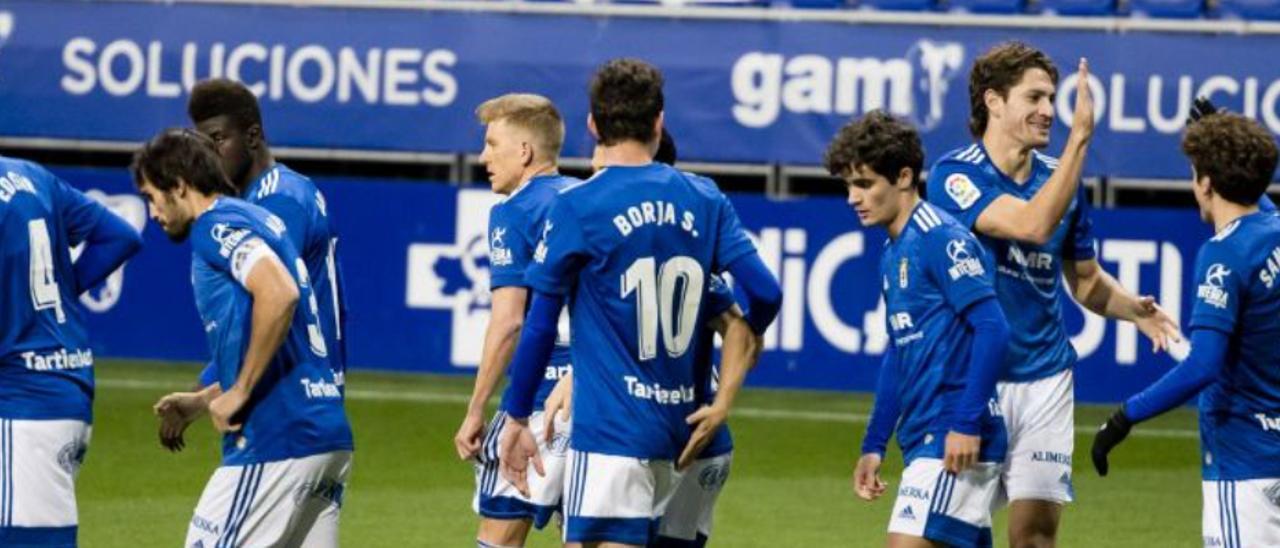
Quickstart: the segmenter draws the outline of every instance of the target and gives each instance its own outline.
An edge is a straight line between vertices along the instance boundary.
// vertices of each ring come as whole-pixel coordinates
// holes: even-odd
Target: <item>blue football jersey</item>
[[[243,424],[242,432],[226,434],[223,441],[223,465],[242,465],[302,457],[337,450],[351,450],[353,443],[340,392],[327,358],[327,344],[319,323],[317,298],[309,281],[309,268],[294,248],[283,221],[264,209],[241,200],[222,197],[195,221],[190,233],[193,252],[192,279],[196,302],[221,387],[228,390],[239,376],[251,335],[252,298],[243,286],[254,257],[264,246],[270,249],[288,269],[298,286],[299,300],[288,333],[245,405],[234,420]]]
[[[696,335],[701,332],[709,275],[724,271],[730,263],[755,251],[730,203],[712,181],[656,163],[641,166],[610,166],[583,183],[566,187],[553,204],[526,280],[536,291],[568,296],[573,338],[571,351],[574,368],[574,427],[570,444],[575,450],[641,458],[674,459],[691,433],[684,419],[696,405],[695,379]]]
[[[1196,262],[1196,290],[1190,323],[1190,329],[1208,328],[1228,334],[1229,344],[1219,378],[1202,392],[1199,404],[1203,477],[1207,480],[1239,480],[1280,477],[1280,343],[1280,260],[1280,219],[1271,213],[1260,212],[1235,220],[1202,246]]]
[[[532,260],[534,250],[541,235],[541,229],[551,205],[560,190],[571,184],[578,183],[578,179],[556,175],[534,177],[519,187],[509,196],[491,208],[489,224],[490,289],[495,290],[502,287],[528,287],[523,277]],[[569,334],[566,329],[559,337],[534,401],[534,410],[540,410],[559,378],[570,371]],[[505,409],[511,390],[510,384],[502,397],[501,408]]]
[[[1010,325],[1011,339],[1001,377],[1003,381],[1025,382],[1051,376],[1073,366],[1077,358],[1065,328],[1061,301],[1063,261],[1081,261],[1096,258],[1096,244],[1089,215],[1088,203],[1082,187],[1048,242],[1042,245],[992,238],[978,233],[977,238],[992,256],[996,266],[995,284],[997,296]],[[974,144],[945,154],[929,172],[926,195],[929,202],[948,212],[965,228],[973,229],[980,214],[997,197],[1007,194],[1028,201],[1041,189],[1057,167],[1056,159],[1033,152],[1031,178],[1023,184],[1017,183],[1001,172],[990,160],[981,144]]]
[[[346,369],[345,318],[345,305],[340,266],[337,260],[338,235],[330,220],[324,196],[310,179],[278,163],[262,173],[245,191],[242,196],[246,201],[261,206],[281,219],[287,228],[286,234],[307,265],[313,292],[316,296],[320,321],[325,338],[329,361],[335,372],[339,385],[343,384]]]
[[[897,439],[907,463],[919,457],[941,458],[945,453],[944,441],[952,421],[947,411],[955,409],[964,392],[973,336],[960,313],[969,305],[996,294],[990,254],[982,247],[970,232],[949,215],[925,202],[920,202],[896,240],[887,241],[880,265],[888,328],[896,359],[884,365],[897,368],[898,392],[901,410],[897,427]],[[1007,443],[1003,421],[988,410],[980,423],[981,446],[980,460],[987,462],[1003,461]]]
[[[709,326],[710,322],[733,307],[736,303],[732,289],[717,276],[712,275],[709,280],[709,286],[707,295],[706,318],[699,334],[700,340],[696,347],[695,368],[695,379],[698,392],[698,405],[709,405],[713,403],[716,395],[719,378],[714,356],[714,337],[716,332]],[[733,445],[729,426],[726,422],[715,434],[711,441],[697,458],[702,459],[715,457],[731,452]]]
[[[93,357],[77,296],[80,292],[68,248],[80,244],[102,216],[111,212],[41,167],[29,161],[0,157],[0,256],[0,417],[11,419],[71,419],[91,421],[94,386]]]

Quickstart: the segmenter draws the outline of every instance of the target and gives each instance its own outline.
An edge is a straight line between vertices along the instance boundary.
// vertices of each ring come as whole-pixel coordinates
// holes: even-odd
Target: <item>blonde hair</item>
[[[552,102],[545,97],[535,94],[513,93],[500,96],[486,101],[477,107],[475,113],[480,123],[488,125],[501,120],[530,133],[536,152],[554,164],[560,155],[565,133],[563,120]]]

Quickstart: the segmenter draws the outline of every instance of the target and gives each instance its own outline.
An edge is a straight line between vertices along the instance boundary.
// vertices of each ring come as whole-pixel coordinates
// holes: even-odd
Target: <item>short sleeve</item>
[[[1231,334],[1236,326],[1239,317],[1240,303],[1246,288],[1244,281],[1245,270],[1238,266],[1239,261],[1229,253],[1227,248],[1219,242],[1209,241],[1202,247],[1196,262],[1195,291],[1190,323],[1190,328],[1208,328]]]
[[[67,230],[68,242],[69,246],[76,246],[83,242],[97,224],[103,214],[111,214],[104,206],[49,172],[41,170],[40,175],[48,178],[53,181],[58,193],[58,210]]]
[[[724,194],[718,194],[718,222],[717,239],[713,264],[713,271],[722,272],[735,261],[756,251],[754,245],[748,237],[732,204]]]
[[[927,182],[926,195],[929,202],[943,209],[955,218],[966,228],[972,230],[980,214],[1003,192],[989,181],[988,176],[975,165],[957,162],[944,162],[936,165],[929,175]]]
[[[736,303],[734,294],[732,288],[722,280],[719,276],[711,275],[708,280],[707,299],[707,310],[709,318],[715,318],[732,308]]]
[[[929,232],[923,241],[923,260],[930,277],[934,280],[945,300],[958,314],[973,303],[986,298],[995,296],[993,266],[990,256],[970,233],[958,227],[951,227]]]
[[[1067,240],[1062,249],[1063,259],[1074,261],[1086,261],[1096,258],[1097,252],[1097,242],[1093,232],[1091,213],[1091,209],[1085,190],[1082,186],[1078,191],[1076,198],[1076,205],[1070,220],[1071,224]]]
[[[569,200],[556,200],[542,226],[539,241],[532,255],[532,262],[525,273],[525,282],[530,287],[540,292],[556,295],[566,295],[576,281],[578,272],[588,259],[588,248],[575,213]]]
[[[528,221],[512,217],[519,217],[514,209],[500,203],[494,206],[490,212],[488,235],[490,270],[490,289],[495,290],[502,287],[527,285],[524,278],[525,271],[532,259],[532,246],[526,233]]]
[[[243,286],[252,267],[261,259],[276,255],[265,240],[247,226],[239,226],[218,221],[206,232],[194,232],[192,236],[193,250],[203,261],[215,269],[227,273]]]

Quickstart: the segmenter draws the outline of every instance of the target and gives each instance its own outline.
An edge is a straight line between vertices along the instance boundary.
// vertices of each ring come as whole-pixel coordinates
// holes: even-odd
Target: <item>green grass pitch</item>
[[[712,545],[731,547],[883,546],[892,495],[870,504],[854,498],[849,479],[871,401],[869,396],[818,392],[747,390],[741,397],[732,420],[736,449],[732,472],[718,505]],[[474,546],[475,517],[469,508],[473,481],[471,466],[458,461],[451,442],[470,390],[471,378],[355,372],[348,376],[348,411],[357,438],[354,467],[342,516],[342,543],[351,547]],[[179,547],[197,498],[218,460],[217,441],[207,420],[192,426],[185,452],[172,455],[159,447],[150,406],[162,393],[188,388],[199,370],[196,365],[102,360],[96,368],[99,382],[92,444],[79,478],[80,544],[87,547]],[[1089,433],[1111,410],[1110,406],[1078,406],[1075,462],[1077,501],[1065,510],[1061,546],[1200,546],[1200,494],[1194,412],[1183,409],[1139,427],[1113,457],[1111,478],[1098,479],[1088,462]],[[558,546],[558,533],[553,529],[532,534],[530,547]],[[883,476],[895,486],[902,466],[899,455],[890,453]],[[1005,545],[1002,512],[996,523],[997,546]]]

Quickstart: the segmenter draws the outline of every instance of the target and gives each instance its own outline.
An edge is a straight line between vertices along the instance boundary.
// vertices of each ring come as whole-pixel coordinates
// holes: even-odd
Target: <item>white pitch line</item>
[[[739,418],[777,420],[791,420],[811,422],[829,422],[853,424],[864,424],[870,419],[867,414],[817,411],[800,411],[771,408],[735,407],[732,415]],[[365,389],[351,389],[346,391],[346,397],[353,400],[372,401],[392,401],[426,403],[454,403],[463,404],[469,401],[469,396],[457,393],[384,391]],[[190,388],[179,383],[148,380],[111,378],[98,380],[97,385],[102,387],[132,390],[185,390]],[[1199,435],[1198,431],[1186,429],[1156,429],[1140,428],[1132,431],[1131,436],[1150,438],[1196,439]],[[1077,434],[1093,434],[1097,428],[1080,426],[1075,429]]]

